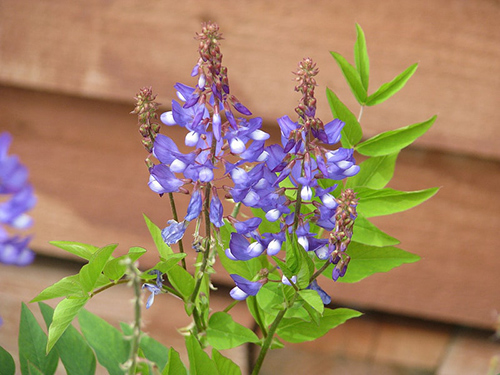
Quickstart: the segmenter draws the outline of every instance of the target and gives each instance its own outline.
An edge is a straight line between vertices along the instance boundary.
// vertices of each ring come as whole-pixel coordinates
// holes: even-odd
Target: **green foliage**
[[[192,335],[190,335],[185,338],[186,347],[188,354],[190,366],[190,375],[219,375],[219,372],[215,363],[203,350],[200,345],[199,341]]]
[[[219,374],[224,375],[241,375],[241,371],[239,367],[231,360],[229,358],[225,357],[219,352],[214,348],[212,351],[212,357],[217,367]]]
[[[358,214],[354,224],[353,235],[352,240],[359,243],[369,245],[381,247],[384,246],[391,246],[396,245],[400,243],[400,241],[384,232],[378,228],[367,219],[361,214]]]
[[[396,77],[391,81],[382,85],[376,92],[372,94],[367,98],[366,105],[371,106],[382,103],[403,88],[406,83],[416,71],[418,64],[415,63],[408,68],[403,72]]]
[[[438,116],[432,116],[429,120],[404,127],[394,130],[385,132],[375,136],[357,145],[355,149],[361,154],[368,156],[379,156],[392,154],[406,147],[415,141],[419,137],[429,130]]]
[[[20,370],[23,375],[33,373],[32,371],[38,371],[38,373],[49,375],[55,373],[59,359],[57,352],[53,351],[47,354],[45,350],[47,343],[47,336],[39,325],[34,316],[27,306],[23,302],[21,309],[21,314],[19,336],[19,352]]]
[[[368,90],[369,82],[369,76],[370,66],[365,37],[364,33],[359,24],[356,24],[357,38],[354,47],[355,66],[358,73],[363,86],[365,90]]]
[[[360,170],[356,175],[348,179],[345,186],[346,188],[367,187],[374,189],[383,189],[393,177],[396,161],[399,151],[398,151],[391,154],[370,158],[359,164]]]
[[[362,316],[360,312],[354,310],[343,308],[333,309],[325,309],[323,316],[319,320],[319,324],[312,322],[307,322],[301,319],[295,318],[284,318],[277,330],[277,333],[282,339],[291,343],[297,343],[314,340],[326,334],[330,330],[352,318]]]
[[[78,315],[78,321],[83,335],[96,354],[98,362],[107,369],[110,375],[123,375],[123,371],[120,366],[128,359],[130,349],[130,345],[129,341],[125,340],[119,330],[115,328],[104,320],[82,308]]]
[[[363,133],[360,125],[355,115],[344,105],[333,91],[328,88],[326,90],[327,97],[333,117],[336,118],[341,119],[345,124],[341,132],[341,141],[342,147],[349,148],[353,147],[361,140]]]
[[[179,353],[172,348],[170,348],[168,354],[168,361],[162,372],[162,375],[187,375],[187,371],[185,367],[180,358],[180,357]]]
[[[230,349],[241,345],[245,343],[255,343],[259,341],[259,339],[253,331],[235,322],[229,314],[224,312],[215,312],[210,318],[207,330],[207,338],[210,345],[217,350],[221,350]]]
[[[429,199],[436,194],[439,188],[431,188],[423,190],[410,192],[400,191],[388,188],[377,190],[366,188],[360,188],[356,190],[358,194],[359,202],[357,209],[358,213],[362,214],[367,218],[371,217],[387,215],[404,211],[414,207]]]
[[[195,284],[194,277],[181,267],[182,266],[175,265],[167,272],[169,280],[173,286],[183,297],[187,301],[190,297],[194,290]]]
[[[15,373],[15,363],[13,358],[4,348],[0,346],[0,375],[14,375]]]
[[[46,350],[48,354],[57,341],[65,331],[78,313],[83,307],[89,299],[89,297],[68,297],[59,303],[55,309],[52,322],[49,326],[47,347]]]
[[[145,215],[143,215],[148,228],[150,233],[159,253],[160,257],[167,259],[169,255],[173,253],[172,249],[163,240],[161,233],[161,229],[157,226]]]
[[[367,92],[365,87],[357,70],[340,54],[335,52],[330,52],[336,61],[348,83],[350,88],[356,99],[361,105],[365,104],[367,97]]]
[[[97,282],[98,278],[103,270],[111,255],[117,245],[115,244],[106,246],[96,251],[89,260],[89,263],[82,267],[79,273],[80,278],[80,282],[85,292],[89,292],[93,290]]]
[[[63,241],[52,241],[49,243],[59,248],[75,255],[86,260],[90,260],[92,256],[99,248],[92,245],[77,242]]]
[[[82,375],[94,374],[96,367],[96,359],[93,351],[80,333],[70,324],[54,346],[55,351],[57,352],[65,368],[67,374],[77,375],[81,374]],[[54,313],[54,309],[48,305],[43,303],[39,303],[39,306],[48,329],[52,322]]]

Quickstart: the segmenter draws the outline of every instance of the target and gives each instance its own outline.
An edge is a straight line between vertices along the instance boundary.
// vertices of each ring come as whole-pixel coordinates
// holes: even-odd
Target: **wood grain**
[[[119,242],[118,253],[125,253],[130,246],[142,246],[150,250],[154,248],[141,215],[146,214],[161,228],[171,216],[168,201],[151,192],[147,186],[148,173],[143,162],[146,154],[141,145],[135,117],[128,114],[133,106],[5,87],[0,87],[0,112],[4,118],[2,128],[13,133],[15,141],[11,149],[29,166],[39,202],[33,213],[36,222],[33,246],[39,252],[59,257],[67,255],[47,243],[51,240],[67,240],[91,243],[98,246]],[[356,284],[342,284],[324,280],[320,283],[331,293],[335,303],[355,304],[364,309],[375,309],[487,328],[493,327],[495,310],[500,311],[498,296],[500,291],[500,259],[496,250],[498,229],[500,225],[500,202],[498,195],[500,163],[421,149],[408,149],[401,153],[391,187],[403,190],[417,190],[439,185],[442,189],[432,200],[417,208],[391,217],[382,217],[375,220],[380,227],[401,240],[401,247],[422,257],[421,262],[403,266],[386,274],[376,275]],[[152,251],[142,263],[144,267],[154,264],[158,257]],[[185,212],[188,197],[180,196],[179,212]],[[215,281],[232,285],[228,276],[217,276]],[[169,135],[176,140],[184,136],[169,128]],[[275,140],[277,136],[275,127],[267,127]],[[194,252],[190,251],[189,260],[194,259]]]
[[[197,58],[194,36],[202,21],[218,21],[227,39],[222,44],[233,92],[253,111],[270,123],[283,114],[291,114],[298,98],[294,92],[291,72],[303,57],[313,57],[322,71],[318,79],[320,93],[330,86],[357,114],[359,110],[328,50],[340,51],[353,63],[352,47],[355,39],[355,21],[361,24],[367,36],[372,71],[371,92],[415,62],[421,63],[416,76],[399,95],[386,104],[368,110],[364,120],[364,128],[367,136],[425,120],[438,113],[439,119],[431,133],[420,140],[418,145],[496,159],[500,157],[500,140],[498,101],[500,90],[500,31],[498,25],[500,2],[493,0],[465,1],[461,0],[419,1],[410,0],[375,2],[370,0],[336,1],[324,0],[316,1],[294,0],[274,2],[259,0],[250,2],[234,1],[136,1],[72,1],[2,0],[0,4],[0,83],[89,97],[126,101],[142,86],[153,84],[166,104],[173,95],[172,85],[178,81],[194,84],[188,75]],[[325,120],[331,117],[323,95],[319,95],[319,115]]]

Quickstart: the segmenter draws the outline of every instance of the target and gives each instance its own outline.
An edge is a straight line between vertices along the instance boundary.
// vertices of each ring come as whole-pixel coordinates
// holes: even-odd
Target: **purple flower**
[[[231,276],[234,281],[236,285],[230,292],[231,297],[236,300],[245,300],[249,296],[255,296],[263,285],[263,283],[259,281],[253,282],[246,279],[236,274],[231,274]]]
[[[185,232],[188,225],[188,221],[184,221],[179,223],[174,220],[170,220],[166,223],[168,224],[161,232],[162,238],[166,244],[171,245],[177,243],[183,236]]]
[[[162,273],[158,270],[154,270],[149,273],[155,274],[157,275],[155,284],[151,284],[147,283],[143,284],[142,288],[145,289],[143,288],[149,289],[147,290],[151,292],[151,294],[148,299],[146,304],[146,308],[149,309],[154,302],[154,299],[155,295],[160,294],[162,291],[163,284],[162,281]]]
[[[248,260],[257,257],[261,255],[265,249],[263,245],[258,241],[250,243],[249,242],[246,237],[241,234],[233,232],[231,235],[229,247],[225,252],[227,257],[233,260]]]
[[[29,265],[33,260],[35,255],[28,247],[31,237],[10,236],[4,226],[8,226],[17,229],[28,229],[32,224],[32,218],[25,213],[32,208],[36,202],[32,187],[27,180],[28,176],[28,171],[19,161],[17,157],[8,155],[8,151],[12,138],[9,133],[5,132],[0,135],[0,195],[9,195],[11,196],[0,204],[0,263],[21,266]]]
[[[200,214],[202,210],[202,198],[200,190],[194,190],[191,197],[187,210],[187,213],[184,219],[187,221],[191,221],[198,217]]]
[[[225,224],[223,220],[223,207],[221,201],[215,192],[211,200],[209,217],[212,224],[217,227],[221,228]]]
[[[150,178],[148,184],[151,190],[159,194],[174,192],[178,191],[181,186],[185,183],[178,179],[166,164],[160,164],[153,166],[150,170]]]

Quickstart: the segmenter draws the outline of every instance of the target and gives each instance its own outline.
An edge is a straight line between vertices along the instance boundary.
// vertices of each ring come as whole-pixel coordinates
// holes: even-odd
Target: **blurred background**
[[[286,114],[291,116],[300,96],[295,92],[292,72],[303,57],[312,57],[320,69],[317,92],[319,117],[326,123],[332,118],[324,93],[328,86],[357,114],[360,110],[329,51],[339,52],[353,64],[353,47],[356,37],[355,22],[365,31],[371,66],[369,94],[414,63],[420,63],[417,72],[401,92],[381,105],[365,109],[361,123],[366,137],[426,120],[437,113],[438,119],[428,133],[400,154],[391,188],[413,191],[440,185],[441,191],[427,203],[407,212],[373,220],[377,225],[401,241],[400,247],[421,256],[422,260],[354,284],[324,283],[336,306],[355,307],[366,314],[312,344],[290,345],[282,351],[272,351],[262,373],[381,374],[487,374],[492,356],[500,354],[494,335],[500,309],[500,259],[496,242],[500,223],[500,109],[500,2],[496,0],[386,1],[355,0],[283,1],[158,1],[106,0],[70,1],[0,0],[0,131],[8,130],[15,138],[11,150],[29,167],[38,202],[33,214],[35,220],[33,248],[40,256],[30,268],[20,269],[0,265],[0,313],[5,323],[0,329],[0,344],[9,350],[16,351],[20,301],[27,302],[49,284],[78,271],[76,260],[47,243],[51,240],[72,240],[100,246],[118,242],[121,254],[133,245],[154,249],[142,216],[143,212],[162,228],[170,217],[169,203],[150,191],[136,116],[128,114],[134,107],[134,96],[142,86],[152,86],[165,111],[175,97],[174,83],[195,84],[189,73],[197,60],[197,43],[193,38],[203,21],[217,21],[225,38],[221,45],[232,91],[255,115],[264,117],[264,129],[277,139],[279,132],[275,119]],[[184,341],[175,330],[190,322],[182,320],[183,307],[173,299],[163,295],[145,315],[146,327],[155,338],[169,345]],[[131,320],[130,290],[121,288],[99,296],[89,307],[114,323]],[[220,289],[215,298],[222,309],[230,302],[227,293],[231,283],[227,276],[215,276]],[[234,311],[237,320],[249,326],[249,317],[241,303]],[[248,353],[243,347],[230,354],[243,365]],[[157,262],[153,251],[140,263],[144,268]],[[168,128],[168,135],[181,140],[184,134]]]

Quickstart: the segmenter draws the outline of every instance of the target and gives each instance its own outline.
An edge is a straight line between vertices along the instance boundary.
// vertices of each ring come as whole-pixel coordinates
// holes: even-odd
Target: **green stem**
[[[358,121],[358,124],[361,120],[361,119],[363,112],[364,107],[363,104],[360,108],[360,110],[357,121]]]
[[[231,215],[234,218],[236,218],[240,210],[241,204],[241,202],[237,202],[239,203],[236,203],[232,212]]]
[[[123,280],[119,280],[116,282],[112,282],[96,290],[90,294],[90,297],[92,297],[99,293],[112,287],[116,285],[127,283],[130,281],[126,279],[121,279]]]
[[[314,280],[326,270],[330,264],[330,260],[326,261],[324,265],[312,275],[309,281],[310,284],[313,280]]]
[[[302,201],[301,194],[300,195],[302,188],[302,184],[297,185],[297,199],[296,197],[294,216],[293,229],[294,233],[297,230],[299,219]]]
[[[138,269],[130,262],[129,266],[129,270],[131,277],[132,284],[134,289],[134,320],[132,338],[129,357],[130,365],[128,373],[132,375],[136,373],[137,359],[138,357],[139,345],[141,337],[141,282],[140,273]]]
[[[255,296],[251,296],[247,299],[247,303],[250,302],[254,306],[255,318],[255,319],[261,330],[264,337],[268,337],[268,332],[265,325],[263,320],[260,314],[260,312],[259,308],[257,304],[256,298]]]
[[[175,202],[172,191],[168,193],[172,211],[173,219],[177,222],[179,222],[175,203]],[[182,239],[178,241],[180,253],[184,253],[184,249]],[[186,262],[184,258],[181,261],[182,265],[185,270],[187,270]]]
[[[226,313],[230,311],[239,301],[240,300],[234,300],[233,302],[226,307],[223,311],[223,312],[227,312]]]
[[[288,308],[284,308],[286,309],[280,311],[271,325],[269,329],[268,334],[262,346],[258,357],[251,374],[254,375],[258,375],[264,361],[266,354],[270,347],[275,333],[277,329],[279,324],[284,316]]]

